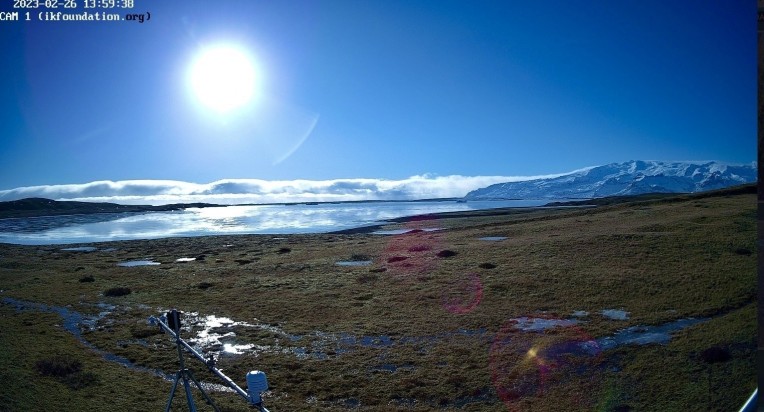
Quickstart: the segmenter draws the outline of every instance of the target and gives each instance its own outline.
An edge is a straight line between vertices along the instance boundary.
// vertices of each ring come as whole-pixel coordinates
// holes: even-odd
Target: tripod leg
[[[181,371],[177,371],[174,381],[165,410],[165,412],[170,412],[170,410],[173,398],[181,376]]]
[[[202,394],[202,395],[209,405],[211,405],[215,411],[216,412],[220,412],[216,405],[204,390],[202,386],[195,378],[190,370],[188,370],[187,373],[188,377],[191,379]]]
[[[196,408],[194,403],[190,386],[187,376],[189,372],[188,370],[182,370],[183,378],[183,382],[189,409],[189,412],[196,412]]]

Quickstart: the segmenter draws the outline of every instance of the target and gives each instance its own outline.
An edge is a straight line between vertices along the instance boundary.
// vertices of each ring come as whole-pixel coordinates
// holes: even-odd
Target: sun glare
[[[225,113],[245,105],[251,101],[255,96],[258,80],[258,73],[251,57],[241,48],[230,45],[220,45],[202,50],[190,66],[189,79],[189,86],[194,96],[204,107],[220,113]]]

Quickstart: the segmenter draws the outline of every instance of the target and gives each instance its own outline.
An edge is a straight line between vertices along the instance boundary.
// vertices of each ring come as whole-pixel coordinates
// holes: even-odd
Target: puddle
[[[192,312],[184,312],[181,336],[186,342],[200,352],[217,356],[228,356],[248,354],[273,353],[293,354],[300,359],[311,357],[321,359],[327,359],[326,355],[319,351],[303,347],[284,346],[288,342],[295,342],[301,340],[305,336],[290,335],[277,326],[258,323],[252,323],[240,321],[235,321],[229,318],[212,315],[202,315]],[[270,332],[270,336],[256,338],[258,343],[245,342],[237,335],[236,331],[241,331],[241,328],[252,329]],[[246,331],[243,335],[249,335]],[[317,346],[314,341],[313,346]]]
[[[472,330],[460,329],[454,332],[450,332],[428,336],[407,336],[394,338],[387,335],[368,335],[358,336],[347,333],[334,334],[317,331],[303,335],[291,335],[277,327],[259,324],[247,324],[241,321],[240,325],[270,331],[278,337],[269,337],[273,341],[261,345],[253,344],[250,348],[243,345],[236,349],[244,353],[259,353],[263,352],[274,353],[290,354],[299,359],[306,359],[327,360],[351,352],[360,347],[384,350],[399,345],[416,345],[421,346],[421,350],[425,351],[440,341],[456,336],[467,336],[479,339],[489,339],[486,329]],[[205,351],[226,350],[226,345],[219,346],[209,340],[205,342],[197,342]],[[232,333],[224,335],[222,340],[231,339],[236,335]],[[291,346],[297,342],[306,342],[301,346]]]
[[[183,313],[184,331],[189,331],[199,327],[203,328],[190,338],[184,337],[181,331],[181,335],[191,346],[197,346],[206,352],[222,352],[232,354],[241,354],[248,350],[255,348],[255,344],[235,344],[236,333],[232,331],[233,327],[255,327],[245,322],[236,322],[229,318],[212,315],[201,316],[197,313]]]
[[[84,246],[82,247],[78,247],[64,248],[60,249],[61,251],[80,252],[93,252],[97,250],[97,248],[96,247],[88,246]]]
[[[583,347],[594,342],[599,350],[611,349],[621,345],[667,344],[671,339],[671,334],[691,326],[710,320],[710,318],[686,318],[655,326],[635,326],[624,329],[611,336],[596,339],[591,342],[584,342],[580,344],[582,350],[588,351],[592,348]],[[509,320],[515,322],[514,327],[526,332],[537,332],[556,327],[565,327],[577,325],[581,321],[574,319],[549,319],[541,318],[522,317]],[[589,314],[584,311],[576,311],[573,316],[585,316]],[[628,316],[628,312],[620,311],[614,316]]]
[[[133,261],[129,261],[117,263],[117,266],[126,267],[147,266],[160,265],[160,263],[149,260],[135,260]]]
[[[508,237],[500,236],[486,236],[488,237],[483,237],[479,238],[479,240],[488,241],[500,241],[508,239]]]
[[[335,262],[336,265],[341,266],[367,266],[373,263],[372,262],[371,260],[366,260],[364,261],[341,261]]]
[[[256,346],[253,344],[236,345],[234,344],[224,344],[222,350],[223,352],[231,354],[242,354],[246,351],[254,348]]]
[[[541,331],[557,327],[565,327],[575,325],[579,323],[579,320],[565,319],[555,319],[539,318],[521,317],[510,320],[516,322],[515,327],[523,331]]]
[[[659,344],[667,344],[671,339],[671,333],[681,330],[694,325],[708,321],[710,318],[687,318],[656,326],[635,326],[624,329],[612,336],[598,339],[597,342],[603,350],[613,348],[620,345],[636,345]]]
[[[600,312],[602,315],[613,320],[627,320],[629,317],[629,312],[627,312],[623,310],[609,309],[605,309]]]
[[[360,346],[367,347],[377,348],[386,347],[393,345],[393,341],[390,336],[384,335],[377,336],[363,336],[355,340]]]
[[[379,230],[371,232],[372,234],[381,235],[398,235],[408,233],[412,231],[414,229],[394,229],[392,230]]]
[[[184,257],[183,258],[179,258],[174,261],[178,263],[183,263],[195,261],[198,258],[192,257],[193,258]]]
[[[574,317],[585,317],[589,315],[589,312],[580,310],[582,311],[574,311],[572,315]]]

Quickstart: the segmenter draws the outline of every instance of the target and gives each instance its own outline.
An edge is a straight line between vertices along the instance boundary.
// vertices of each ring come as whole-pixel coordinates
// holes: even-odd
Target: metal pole
[[[163,330],[171,335],[176,341],[178,345],[178,351],[181,352],[181,346],[185,348],[190,353],[206,365],[208,369],[222,380],[240,396],[250,403],[252,403],[252,399],[249,397],[248,393],[238,386],[235,382],[225,375],[218,369],[210,365],[206,359],[203,356],[187,343],[180,338],[170,327],[159,318],[152,317],[160,326]],[[268,411],[261,406],[258,406],[261,410]]]
[[[170,412],[171,408],[172,401],[174,397],[175,392],[177,388],[180,377],[180,371],[178,371],[175,376],[174,382],[166,405],[165,412]]]
[[[758,152],[757,161],[759,182],[764,181],[764,168],[762,164],[764,160],[764,0],[757,0],[757,7],[757,122],[758,126],[757,130]],[[758,294],[758,347],[757,354],[759,367],[757,368],[758,382],[764,381],[764,369],[762,365],[764,361],[764,334],[762,326],[764,309],[764,288],[758,287]],[[757,202],[758,217],[757,222],[757,232],[760,240],[764,231],[764,191],[758,189]],[[757,397],[758,387],[746,403],[740,412],[752,412],[757,409],[761,410],[764,406],[764,401],[760,406]],[[757,246],[758,252],[758,284],[762,285],[764,281],[764,249],[760,241]]]
[[[183,375],[183,380],[187,401],[188,407],[190,412],[197,412],[193,398],[190,385],[188,379],[186,375],[186,371],[185,369],[181,372]]]

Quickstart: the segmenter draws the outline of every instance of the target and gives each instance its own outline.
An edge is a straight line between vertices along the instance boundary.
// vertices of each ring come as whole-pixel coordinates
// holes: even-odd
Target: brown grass
[[[237,342],[285,348],[300,346],[309,349],[305,359],[288,351],[273,350],[221,358],[219,365],[242,386],[244,373],[254,368],[266,371],[273,390],[264,398],[271,411],[355,409],[372,411],[450,409],[481,410],[697,410],[709,403],[726,410],[738,408],[755,385],[756,246],[755,194],[607,206],[591,209],[534,210],[500,216],[460,217],[436,221],[445,230],[392,236],[361,234],[288,235],[279,240],[267,235],[164,239],[108,243],[114,252],[66,253],[57,246],[24,247],[0,244],[0,296],[63,306],[95,315],[100,309],[93,304],[107,302],[118,308],[82,336],[101,350],[125,357],[142,366],[173,372],[178,367],[171,340],[145,325],[146,318],[171,308],[269,325],[301,338],[298,342],[266,329],[237,329]],[[105,360],[61,329],[59,316],[49,313],[16,312],[10,305],[0,305],[0,347],[0,378],[11,384],[0,400],[14,410],[60,409],[63,399],[81,410],[114,410],[112,405],[89,400],[120,396],[124,410],[161,409],[170,384],[147,373],[129,370]],[[710,321],[679,332],[668,345],[625,346],[585,359],[566,352],[550,355],[574,336],[603,337],[629,326],[658,324],[688,317],[712,317]],[[63,383],[31,380],[35,362],[50,351],[70,353],[82,360],[84,370],[98,371],[99,382],[74,392]],[[537,334],[514,331],[511,319],[523,316],[566,318],[581,310],[591,313],[574,329],[560,328]],[[347,352],[333,344],[322,345],[321,335],[389,336],[395,345],[355,345]],[[714,346],[728,351],[731,360],[710,365],[698,355]],[[213,392],[214,399],[226,410],[247,409],[234,395]],[[539,376],[543,364],[524,362],[531,348],[547,351],[548,373]],[[625,309],[630,319],[616,322],[597,314],[604,309]],[[150,257],[160,266],[124,268],[115,263]],[[373,260],[372,266],[338,266],[334,263],[350,256]],[[496,337],[527,346],[524,352],[500,347]],[[215,381],[198,362],[190,365],[202,380]],[[519,395],[504,402],[506,384],[519,386]],[[102,292],[119,288],[129,289],[132,293],[114,298]],[[178,257],[205,255],[203,260],[175,264]],[[482,236],[507,236],[503,242],[480,241]],[[59,398],[41,395],[51,385]],[[417,222],[389,226],[416,228]],[[30,385],[17,382],[30,377]],[[88,275],[96,281],[81,282]]]

